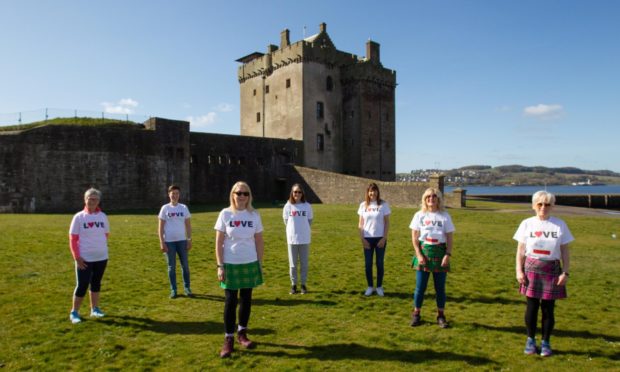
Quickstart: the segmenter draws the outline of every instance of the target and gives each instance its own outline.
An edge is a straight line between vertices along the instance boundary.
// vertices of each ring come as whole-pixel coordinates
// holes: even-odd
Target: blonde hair
[[[232,187],[229,196],[230,205],[229,208],[235,213],[239,211],[235,203],[234,198],[234,193],[236,189],[241,188],[245,188],[249,194],[247,203],[245,209],[250,212],[254,211],[252,204],[253,199],[251,190],[248,184],[242,181],[237,181]]]
[[[548,203],[552,205],[552,206],[555,205],[556,198],[555,198],[554,194],[551,193],[544,190],[540,190],[533,194],[532,199],[532,204],[533,208],[538,202]]]
[[[427,196],[436,195],[437,197],[437,203],[438,211],[444,211],[443,195],[439,189],[431,187],[431,188],[426,189],[421,198],[421,202],[420,206],[422,212],[427,212],[428,210],[425,200]]]

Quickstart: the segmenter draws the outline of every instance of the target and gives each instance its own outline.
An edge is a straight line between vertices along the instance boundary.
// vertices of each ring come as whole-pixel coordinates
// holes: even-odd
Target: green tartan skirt
[[[420,241],[420,246],[423,254],[426,258],[426,265],[420,265],[416,255],[413,256],[412,263],[412,267],[419,271],[436,272],[450,272],[450,264],[446,267],[442,267],[441,263],[446,252],[446,243],[438,244],[430,244]]]
[[[224,268],[225,280],[220,283],[220,287],[226,289],[235,290],[245,288],[254,288],[264,283],[263,280],[262,271],[259,262],[255,261],[247,264],[231,264],[225,263]]]

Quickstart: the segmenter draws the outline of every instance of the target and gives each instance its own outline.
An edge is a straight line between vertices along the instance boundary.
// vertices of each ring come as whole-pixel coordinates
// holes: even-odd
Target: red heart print
[[[536,231],[534,234],[537,236],[535,237],[539,237],[543,234],[542,233],[541,231]]]
[[[88,225],[91,229],[94,225],[94,222],[89,222]]]
[[[425,223],[426,225],[430,225],[431,223],[431,221],[430,220],[426,220]]]
[[[241,221],[234,221],[235,226],[238,227],[240,225]]]

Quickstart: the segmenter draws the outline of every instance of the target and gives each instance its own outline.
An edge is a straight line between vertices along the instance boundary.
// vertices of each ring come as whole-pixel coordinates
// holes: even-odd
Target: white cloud
[[[233,111],[234,107],[232,104],[225,103],[221,103],[216,106],[216,110],[220,112],[229,112]]]
[[[124,98],[117,102],[118,103],[102,102],[101,104],[104,108],[104,112],[112,114],[133,114],[135,109],[139,104],[138,102],[130,98]]]
[[[537,104],[539,105],[525,107],[522,113],[526,116],[542,119],[554,119],[562,116],[563,112],[563,106],[558,104]]]
[[[196,131],[205,131],[215,123],[217,119],[217,113],[213,112],[210,112],[205,115],[197,116],[198,117],[190,116],[186,117],[186,120],[190,122],[190,126],[191,130]]]

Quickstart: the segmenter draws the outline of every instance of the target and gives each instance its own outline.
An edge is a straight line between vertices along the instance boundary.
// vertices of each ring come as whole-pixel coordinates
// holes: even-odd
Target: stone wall
[[[182,189],[189,189],[189,123],[159,119],[152,119],[143,126],[128,125],[86,126],[64,125],[44,126],[24,131],[0,135],[0,212],[62,212],[79,210],[83,205],[83,192],[90,187],[98,188],[103,192],[102,207],[108,209],[122,209],[143,208],[147,205],[156,205],[166,198],[165,188],[168,183],[178,183]]]
[[[366,189],[369,183],[374,182],[379,186],[382,199],[387,200],[392,206],[419,208],[422,194],[429,187],[435,187],[443,191],[443,176],[433,177],[430,182],[384,182],[371,179],[329,172],[298,166],[290,166],[290,177],[287,184],[289,190],[293,183],[301,183],[305,189],[307,197],[311,203],[340,204],[358,204],[364,200]]]
[[[199,203],[222,202],[228,203],[228,195],[233,184],[238,181],[245,181],[250,185],[255,200],[267,201],[282,200],[288,197],[288,191],[285,180],[288,176],[288,164],[303,164],[303,145],[301,141],[203,133],[191,133],[191,198],[193,202]]]
[[[591,208],[606,209],[620,210],[620,195],[555,195],[556,199],[556,204],[560,205]],[[527,203],[531,203],[532,195],[479,195],[471,196],[472,198],[488,200],[510,202]]]

